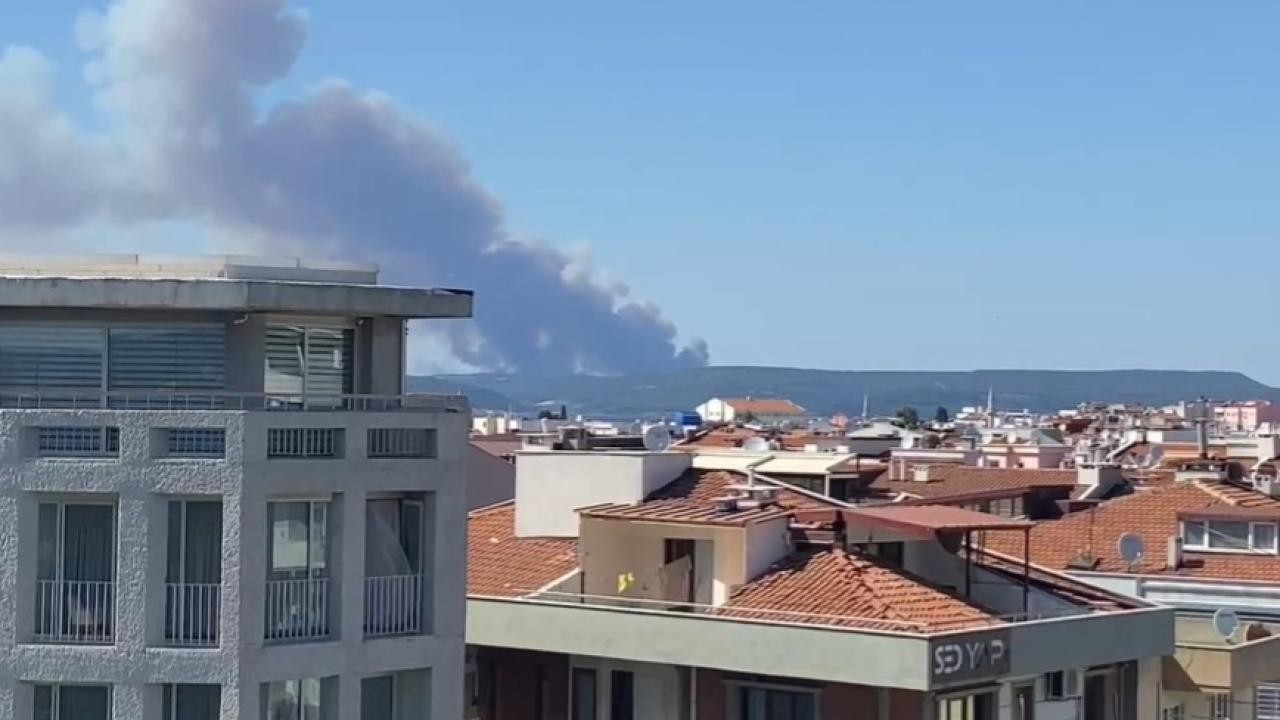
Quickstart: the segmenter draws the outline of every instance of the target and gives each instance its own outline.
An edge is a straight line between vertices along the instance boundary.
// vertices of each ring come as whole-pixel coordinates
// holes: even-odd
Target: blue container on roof
[[[673,413],[672,418],[673,424],[682,427],[700,427],[703,423],[701,416],[697,413],[692,411],[681,411]]]

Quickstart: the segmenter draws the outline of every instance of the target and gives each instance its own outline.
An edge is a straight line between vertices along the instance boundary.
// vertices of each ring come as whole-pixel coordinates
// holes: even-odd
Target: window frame
[[[113,720],[113,685],[103,683],[49,683],[41,682],[32,684],[32,717],[38,710],[36,696],[39,687],[47,687],[50,691],[50,719],[55,720],[80,720],[76,718],[61,718],[61,689],[67,687],[82,687],[101,688],[106,691],[105,720]]]
[[[1217,522],[1230,522],[1247,526],[1247,535],[1244,547],[1232,547],[1212,546],[1212,538],[1215,532],[1213,527],[1215,521],[1211,519],[1185,519],[1180,522],[1180,535],[1184,549],[1198,552],[1240,554],[1280,554],[1280,527],[1276,522],[1263,520],[1234,520]],[[1257,536],[1257,527],[1271,527],[1271,543],[1267,546],[1259,546]],[[1193,543],[1189,541],[1189,530],[1192,526],[1198,528],[1203,542]]]
[[[744,718],[747,711],[745,700],[745,692],[751,690],[760,690],[766,692],[766,707],[768,703],[768,693],[779,693],[793,695],[807,695],[812,697],[813,716],[808,720],[821,720],[822,716],[821,700],[822,696],[822,688],[761,681],[735,680],[727,680],[726,685],[730,692],[730,696],[726,705],[726,710],[728,717],[736,719]],[[768,714],[766,709],[766,720],[768,720]]]

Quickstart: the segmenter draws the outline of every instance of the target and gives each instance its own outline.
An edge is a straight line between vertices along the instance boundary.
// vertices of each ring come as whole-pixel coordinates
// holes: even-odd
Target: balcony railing
[[[35,639],[41,642],[78,644],[109,644],[114,643],[115,583],[111,581],[86,581],[38,580],[36,590],[36,618]]]
[[[329,637],[329,578],[311,578],[313,579],[275,580],[266,582],[266,610],[265,639],[276,641],[311,640]]]
[[[220,616],[221,585],[216,583],[166,583],[166,601],[165,638],[168,645],[183,647],[217,647]]]
[[[364,609],[364,631],[367,636],[377,636],[419,634],[423,631],[423,577],[419,575],[387,576],[365,578]]]
[[[432,394],[383,395],[363,394],[325,394],[249,393],[226,391],[155,389],[145,390],[95,391],[37,389],[0,386],[0,409],[93,409],[170,410],[221,410],[298,412],[305,411],[366,411],[371,412],[394,411],[459,412],[467,407],[465,398],[460,395]]]

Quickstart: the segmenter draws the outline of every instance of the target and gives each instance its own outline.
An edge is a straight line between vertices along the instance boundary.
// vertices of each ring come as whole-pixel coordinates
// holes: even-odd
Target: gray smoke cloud
[[[57,108],[52,95],[54,67],[34,49],[8,48],[0,58],[0,229],[9,234],[60,230],[94,221],[119,226],[156,221],[193,221],[216,230],[216,236],[269,251],[380,262],[385,281],[408,284],[435,283],[476,289],[476,321],[449,326],[452,355],[473,367],[531,372],[638,372],[706,364],[706,343],[676,344],[676,330],[655,305],[630,299],[626,286],[597,281],[589,261],[541,241],[512,237],[500,203],[475,180],[466,161],[445,137],[399,108],[391,99],[332,80],[301,98],[262,107],[261,91],[288,75],[306,40],[306,19],[283,0],[117,0],[103,14],[83,14],[77,25],[78,40],[90,58],[83,71],[105,123],[102,131],[79,128]]]

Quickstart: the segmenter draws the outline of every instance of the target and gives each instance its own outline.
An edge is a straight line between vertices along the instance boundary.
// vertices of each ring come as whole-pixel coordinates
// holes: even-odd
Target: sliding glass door
[[[109,643],[113,641],[115,602],[115,507],[111,504],[45,502],[39,504],[36,613],[36,636],[45,641],[79,643]]]
[[[36,685],[34,689],[34,720],[111,720],[111,710],[110,687],[101,685]]]
[[[413,634],[423,632],[423,592],[424,502],[414,499],[374,499],[366,502],[366,546],[365,632],[371,635]]]
[[[172,644],[205,646],[217,644],[221,588],[222,534],[222,502],[207,500],[175,500],[169,502],[168,513],[169,538],[166,577],[166,637]]]
[[[339,396],[354,393],[354,329],[339,327],[324,327],[280,324],[267,327],[264,387],[267,394],[278,397],[282,402],[300,402],[304,396]]]
[[[329,624],[328,529],[329,501],[314,500],[269,502],[268,507],[270,533],[268,550],[270,557],[266,603],[267,639],[301,639],[327,636]]]

